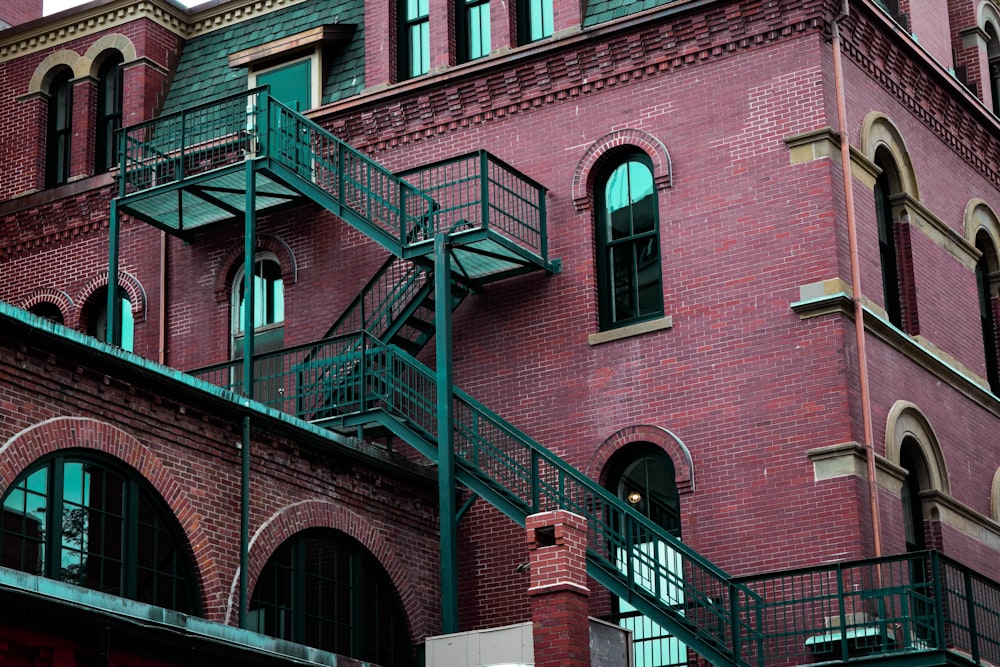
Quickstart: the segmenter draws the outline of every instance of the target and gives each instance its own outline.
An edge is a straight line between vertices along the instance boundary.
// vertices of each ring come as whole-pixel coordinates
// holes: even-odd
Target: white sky
[[[90,0],[43,0],[43,14],[47,15],[55,13],[71,7],[85,4]],[[207,0],[180,0],[181,4],[185,5],[189,7],[205,2]]]

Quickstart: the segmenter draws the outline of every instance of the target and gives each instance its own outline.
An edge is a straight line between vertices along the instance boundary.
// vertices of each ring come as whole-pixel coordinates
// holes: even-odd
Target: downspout
[[[166,231],[161,230],[160,235],[160,274],[159,278],[160,288],[159,313],[159,330],[158,335],[159,339],[158,360],[159,364],[166,364],[166,329],[167,299],[167,243],[168,243]]]
[[[865,339],[865,332],[854,196],[851,169],[850,142],[847,130],[846,107],[839,22],[849,15],[849,0],[842,0],[841,13],[833,20],[831,40],[832,47],[840,144],[851,270],[852,295],[858,364],[861,406],[864,434],[863,447],[866,459],[874,552],[875,557],[882,556],[880,517],[878,501],[876,457],[874,449],[873,427]]]

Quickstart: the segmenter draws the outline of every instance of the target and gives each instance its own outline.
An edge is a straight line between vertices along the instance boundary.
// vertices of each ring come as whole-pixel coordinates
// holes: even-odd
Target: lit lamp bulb
[[[635,505],[639,503],[642,499],[642,495],[637,491],[631,491],[627,496],[627,500],[630,504]]]

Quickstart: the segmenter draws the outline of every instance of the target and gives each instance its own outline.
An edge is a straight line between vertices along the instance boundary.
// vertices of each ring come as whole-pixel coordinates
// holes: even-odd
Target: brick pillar
[[[368,27],[364,32],[365,50],[365,89],[377,89],[385,87],[395,79],[397,39],[397,29],[396,0],[378,0],[364,2],[364,25]]]
[[[587,527],[584,518],[563,510],[530,515],[526,520],[527,537],[530,559],[530,595],[533,622],[535,667],[590,667],[589,622],[588,610],[589,590],[587,586],[586,561]]]
[[[162,107],[162,103],[167,87],[168,77],[164,69],[145,59],[141,59],[123,65],[122,70],[123,102],[122,115],[122,125],[126,127],[154,118]]]
[[[431,73],[456,63],[455,34],[455,2],[451,0],[429,0],[428,5],[429,13],[430,69]]]
[[[576,0],[553,0],[553,31],[554,35],[580,31],[583,21],[583,8],[585,4]]]
[[[88,76],[73,80],[72,101],[72,133],[70,153],[71,164],[69,181],[93,175],[94,171],[94,157],[96,137],[96,98],[97,84],[95,80]]]
[[[907,333],[914,336],[920,334],[917,297],[912,252],[911,225],[908,220],[908,216],[904,214],[903,218],[895,224],[895,233],[898,279],[902,317],[902,329]]]

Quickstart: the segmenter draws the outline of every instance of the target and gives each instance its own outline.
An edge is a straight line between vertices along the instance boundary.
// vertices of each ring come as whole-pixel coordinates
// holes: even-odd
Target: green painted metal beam
[[[246,168],[244,250],[243,357],[243,395],[253,399],[254,377],[253,361],[254,351],[254,277],[256,246],[256,214],[254,202],[256,183],[256,166],[253,160],[246,160]],[[249,528],[250,439],[250,419],[246,415],[242,421],[241,466],[240,579],[239,610],[238,618],[240,628],[247,628],[249,595],[248,588]]]
[[[437,235],[434,242],[436,267],[434,272],[435,294],[435,326],[437,390],[437,413],[439,496],[441,595],[442,599],[442,632],[447,633],[458,632],[457,510],[455,495],[455,471],[452,363],[452,328],[450,252],[448,245],[448,234]]]
[[[105,336],[106,342],[112,345],[117,345],[120,341],[120,325],[121,320],[118,293],[117,277],[119,264],[120,219],[116,201],[112,200],[110,204],[108,281],[107,290],[106,329]]]

